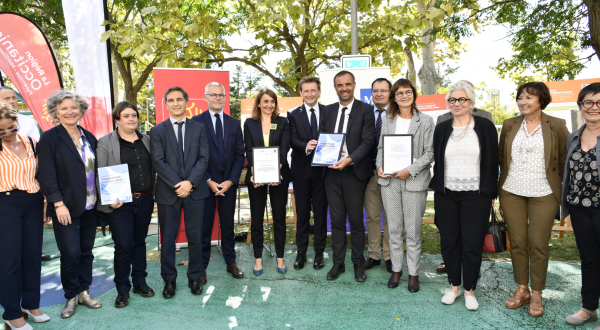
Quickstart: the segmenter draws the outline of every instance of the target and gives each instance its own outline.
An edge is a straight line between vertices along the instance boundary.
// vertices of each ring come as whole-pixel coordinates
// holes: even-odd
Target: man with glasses
[[[390,103],[390,90],[392,86],[391,82],[385,78],[379,78],[372,82],[372,101],[374,105],[373,109],[375,117],[375,140],[370,152],[370,157],[373,169],[375,175],[370,179],[365,192],[364,205],[367,215],[367,222],[368,244],[369,257],[364,265],[366,269],[370,269],[376,265],[380,265],[381,261],[381,217],[382,207],[381,188],[377,181],[378,181],[377,171],[375,165],[383,118],[386,114]],[[389,240],[387,221],[384,213],[383,257],[388,272],[392,273],[392,266],[390,253]]]
[[[210,260],[211,250],[211,237],[215,215],[215,208],[218,212],[221,234],[222,250],[227,272],[231,273],[234,278],[239,279],[243,278],[243,273],[236,264],[234,225],[234,215],[237,189],[245,158],[243,138],[241,126],[239,121],[223,112],[226,101],[225,87],[217,82],[211,82],[205,86],[205,99],[208,105],[208,111],[204,111],[191,119],[205,125],[208,131],[209,151],[209,160],[205,178],[209,188],[209,195],[205,200],[202,246],[203,271],[200,279],[203,286],[207,281],[206,270]]]

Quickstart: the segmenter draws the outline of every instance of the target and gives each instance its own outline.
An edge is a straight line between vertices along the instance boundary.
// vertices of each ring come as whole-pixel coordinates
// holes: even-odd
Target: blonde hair
[[[18,116],[18,111],[8,104],[3,102],[0,102],[0,119],[10,119],[17,120]]]

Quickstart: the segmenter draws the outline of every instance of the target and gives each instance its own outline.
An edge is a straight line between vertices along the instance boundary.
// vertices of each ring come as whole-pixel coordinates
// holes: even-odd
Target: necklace
[[[458,127],[454,128],[453,133],[452,131],[451,137],[454,142],[457,142],[463,139],[466,135],[469,130],[470,127],[469,127],[471,120],[471,118],[469,118],[469,120],[466,126],[462,127]],[[460,133],[456,133],[457,129],[458,128],[463,128],[463,129]]]

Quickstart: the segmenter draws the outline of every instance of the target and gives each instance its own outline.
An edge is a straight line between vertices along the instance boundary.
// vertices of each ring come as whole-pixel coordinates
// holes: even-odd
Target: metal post
[[[357,0],[351,0],[351,54],[353,55],[357,55],[358,53],[358,43],[357,22]]]

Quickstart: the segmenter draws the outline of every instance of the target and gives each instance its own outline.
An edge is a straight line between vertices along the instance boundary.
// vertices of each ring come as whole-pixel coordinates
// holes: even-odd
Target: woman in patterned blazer
[[[408,79],[399,79],[393,85],[390,92],[390,106],[387,116],[383,117],[382,130],[382,136],[393,134],[409,134],[413,136],[413,151],[414,160],[412,164],[406,168],[395,172],[393,176],[384,174],[382,149],[383,145],[383,137],[379,142],[376,163],[381,191],[383,205],[386,211],[389,234],[390,255],[392,262],[392,275],[387,285],[391,288],[396,288],[402,273],[403,256],[404,252],[403,231],[406,230],[407,258],[409,276],[408,291],[413,292],[419,291],[419,283],[418,274],[420,262],[422,219],[426,206],[427,190],[431,178],[430,169],[434,156],[433,149],[433,133],[435,126],[432,118],[419,112],[416,107],[416,89]]]

